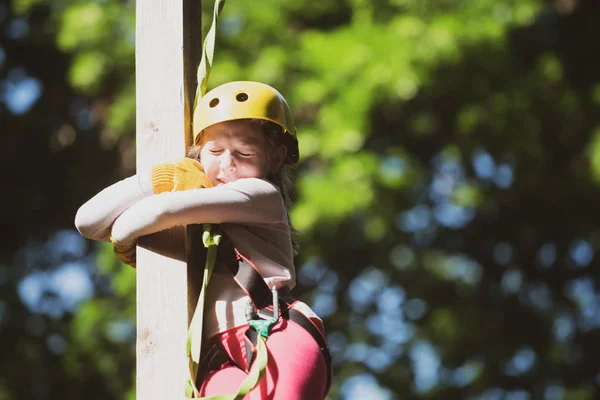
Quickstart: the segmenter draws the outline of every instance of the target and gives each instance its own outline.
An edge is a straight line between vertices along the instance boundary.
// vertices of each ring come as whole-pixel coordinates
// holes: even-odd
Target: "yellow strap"
[[[217,24],[218,18],[225,4],[225,0],[215,0],[212,23],[211,27],[204,41],[202,58],[197,73],[197,79],[198,85],[195,97],[194,111],[198,101],[206,92],[208,84],[208,80],[210,73],[212,67],[216,34]]]
[[[215,265],[217,252],[217,248],[222,235],[211,233],[211,224],[204,224],[203,241],[204,245],[207,249],[207,254],[203,276],[203,281],[197,305],[188,330],[186,353],[189,363],[189,375],[186,382],[185,391],[186,398],[197,398],[198,392],[195,383],[197,377],[200,360],[202,345],[202,334],[204,307],[207,287]]]
[[[208,251],[203,276],[203,283],[195,312],[189,327],[186,350],[189,361],[189,375],[186,382],[185,392],[186,398],[198,398],[199,394],[195,383],[198,371],[202,346],[202,331],[205,296],[209,280],[215,265],[217,248],[221,236],[210,232],[210,224],[204,224],[203,242]],[[197,73],[198,86],[196,92],[194,104],[194,111],[198,101],[206,92],[213,61],[217,24],[217,20],[225,4],[225,0],[215,0],[212,23],[211,27],[204,41],[202,58]],[[268,360],[268,354],[263,336],[259,334],[256,347],[257,355],[253,365],[248,375],[242,383],[236,394],[226,394],[200,398],[200,400],[240,400],[259,383],[265,372]]]
[[[202,346],[202,336],[204,305],[207,285],[213,270],[216,258],[216,251],[218,243],[220,239],[220,235],[211,235],[210,230],[210,224],[205,224],[204,228],[203,241],[208,250],[203,276],[203,285],[200,292],[198,303],[188,330],[188,334],[186,346],[186,353],[189,363],[189,375],[186,380],[185,391],[186,398],[198,397],[198,391],[195,385],[199,365]],[[203,43],[203,52],[200,64],[197,73],[197,80],[198,84],[193,108],[195,109],[199,98],[203,96],[206,92],[208,80],[213,61],[214,47],[216,34],[217,20],[224,6],[225,0],[215,0],[213,15],[212,25]]]

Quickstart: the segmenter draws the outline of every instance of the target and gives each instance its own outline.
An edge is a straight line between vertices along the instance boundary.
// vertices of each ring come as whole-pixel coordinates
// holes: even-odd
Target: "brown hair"
[[[279,188],[284,202],[291,232],[291,238],[294,257],[298,252],[299,246],[296,239],[297,233],[292,224],[289,215],[289,210],[292,205],[295,198],[294,181],[297,171],[297,167],[284,162],[280,168],[274,173],[270,173],[267,177],[269,181]],[[255,119],[248,119],[247,121],[261,130],[265,136],[267,149],[267,154],[272,155],[279,146],[283,144],[284,134],[283,128],[279,125],[270,121]],[[200,143],[189,148],[187,152],[187,157],[199,160],[202,146]]]

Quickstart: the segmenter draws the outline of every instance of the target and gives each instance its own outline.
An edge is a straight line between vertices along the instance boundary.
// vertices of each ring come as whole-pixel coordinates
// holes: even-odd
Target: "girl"
[[[200,99],[194,114],[194,146],[188,151],[188,157],[175,164],[163,164],[155,167],[151,174],[139,174],[119,182],[101,191],[78,210],[75,223],[81,234],[92,239],[113,241],[117,255],[127,263],[135,265],[135,245],[138,237],[180,225],[207,223],[220,224],[221,231],[237,256],[234,267],[217,266],[209,282],[204,320],[204,335],[209,338],[210,348],[201,362],[198,384],[201,396],[233,393],[245,378],[254,358],[255,333],[248,326],[248,320],[263,311],[273,313],[274,305],[266,301],[265,288],[276,288],[279,293],[281,317],[273,327],[266,343],[269,355],[265,376],[245,398],[253,400],[264,399],[311,400],[324,398],[330,386],[330,357],[323,336],[323,324],[307,305],[292,298],[289,292],[295,285],[294,246],[287,210],[290,199],[290,168],[298,162],[298,145],[292,116],[286,100],[273,87],[257,82],[231,82],[215,88]],[[259,278],[243,280],[249,274]],[[223,252],[221,244],[218,251],[221,260]]]

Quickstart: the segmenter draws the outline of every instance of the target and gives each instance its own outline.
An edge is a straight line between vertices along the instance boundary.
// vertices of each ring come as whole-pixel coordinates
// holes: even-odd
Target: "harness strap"
[[[245,333],[246,338],[245,345],[247,361],[245,366],[239,365],[233,361],[225,350],[220,345],[216,344],[210,349],[206,356],[205,362],[203,362],[203,370],[208,371],[220,369],[225,364],[235,365],[238,368],[249,372],[253,364],[255,355],[255,351],[259,338],[259,334],[253,329],[247,329]],[[282,308],[282,317],[296,323],[306,330],[316,341],[325,359],[327,371],[327,382],[326,386],[327,392],[331,384],[332,374],[331,366],[332,356],[326,343],[321,333],[314,323],[301,312],[292,308],[287,307],[289,303]]]
[[[225,264],[233,275],[236,282],[250,298],[257,311],[261,316],[268,317],[278,317],[273,315],[272,308],[272,294],[264,280],[253,263],[236,251],[237,262],[230,262]],[[304,314],[290,306],[295,300],[289,288],[284,288],[279,289],[279,298],[282,304],[281,310],[283,318],[289,319],[304,328],[313,338],[317,342],[326,362],[327,374],[327,380],[326,391],[328,391],[331,383],[332,375],[331,365],[332,357],[328,347],[323,336],[317,327]],[[252,346],[256,347],[259,334],[253,329],[248,329],[245,334],[249,340],[245,342],[246,347],[247,363],[244,369],[249,372],[254,360],[254,352]]]
[[[221,235],[217,233],[211,233],[211,228],[210,224],[204,224],[202,239],[206,253],[202,284],[197,304],[188,331],[188,335],[186,343],[186,354],[188,358],[189,366],[189,370],[184,391],[186,398],[198,398],[198,391],[195,383],[198,373],[203,345],[202,341],[203,335],[202,331],[204,316],[204,306],[207,287],[215,265],[217,254],[217,246],[221,239]]]
[[[236,393],[229,394],[215,395],[208,397],[203,397],[198,400],[243,400],[246,394],[256,387],[262,378],[268,362],[268,353],[264,339],[262,336],[258,338],[256,349],[257,349],[256,367],[252,369],[244,379]],[[207,361],[202,365],[212,366],[216,367],[204,370],[206,372],[215,369],[219,369],[227,364],[235,365],[226,352],[219,344],[215,344],[206,354]]]
[[[220,260],[219,264],[229,271],[240,288],[249,296],[252,310],[246,313],[248,318],[273,318],[273,295],[262,276],[253,263],[234,249],[232,244],[225,236],[219,246]],[[332,374],[332,356],[322,334],[312,321],[301,312],[291,307],[295,300],[289,288],[283,287],[277,291],[280,303],[281,317],[297,323],[311,335],[318,345],[325,360],[327,371],[327,377],[326,394],[331,384]],[[251,369],[259,352],[257,350],[259,346],[264,346],[264,341],[254,329],[250,328],[245,332],[247,340],[245,342],[247,361],[246,365],[242,366],[235,364],[221,346],[217,345],[213,351],[212,347],[206,357],[207,361],[202,363],[202,367],[208,371],[219,368],[226,362],[248,372],[256,370],[258,368]],[[224,353],[224,355],[207,357],[214,351]]]
[[[206,353],[201,361],[200,366],[200,370],[208,372],[209,371],[222,369],[226,365],[230,365],[237,366],[226,351],[221,347],[220,343],[217,342],[212,345]]]
[[[253,264],[236,250],[235,249],[236,259],[226,264],[227,267],[232,274],[236,282],[244,292],[248,295],[256,310],[260,310],[272,304],[272,293],[261,275]]]
[[[253,329],[246,329],[245,335],[248,340],[245,341],[245,347],[246,351],[247,361],[245,368],[241,368],[248,372],[253,364],[254,358],[254,351],[258,338],[258,333]]]
[[[330,383],[331,377],[331,365],[332,357],[328,347],[324,339],[322,334],[312,321],[301,312],[292,308],[288,308],[289,316],[289,320],[293,321],[305,329],[315,340],[319,346],[322,353],[325,359],[327,365],[328,373],[328,379],[327,386],[328,388]]]

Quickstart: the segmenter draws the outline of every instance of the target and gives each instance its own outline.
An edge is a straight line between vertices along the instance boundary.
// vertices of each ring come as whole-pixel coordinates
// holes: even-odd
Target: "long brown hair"
[[[293,204],[295,197],[295,179],[297,171],[297,166],[285,163],[274,173],[270,173],[266,178],[278,188],[282,196],[286,210],[287,217],[291,232],[292,247],[294,256],[298,253],[299,245],[296,238],[297,233],[292,224],[289,215],[289,210]],[[271,155],[282,143],[284,132],[282,127],[277,124],[270,121],[255,119],[248,119],[247,122],[259,128],[265,136],[267,149],[267,154]],[[200,143],[189,148],[187,152],[187,157],[199,160],[202,146]]]

